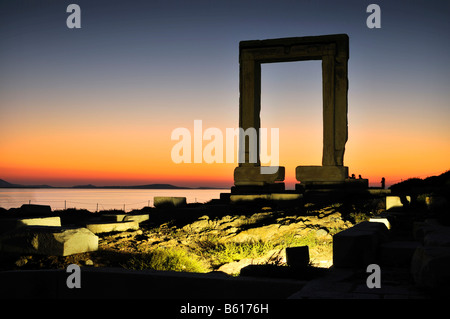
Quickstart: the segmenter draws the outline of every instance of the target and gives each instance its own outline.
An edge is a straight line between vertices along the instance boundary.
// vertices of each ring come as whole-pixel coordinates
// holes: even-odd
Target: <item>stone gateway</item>
[[[267,63],[318,60],[322,60],[323,106],[323,143],[322,166],[311,166],[301,165],[296,168],[296,179],[304,185],[313,184],[343,184],[348,177],[348,167],[344,166],[344,151],[348,136],[347,109],[348,77],[349,37],[345,34],[287,38],[263,40],[245,41],[240,42],[239,49],[240,76],[239,127],[243,129],[255,128],[258,133],[260,127],[261,91],[261,63]],[[234,189],[250,187],[259,187],[279,191],[284,189],[284,182],[285,174],[284,167],[280,167],[275,173],[265,174],[261,169],[258,146],[256,163],[249,160],[251,157],[249,143],[245,143],[245,162],[239,163],[234,172]]]

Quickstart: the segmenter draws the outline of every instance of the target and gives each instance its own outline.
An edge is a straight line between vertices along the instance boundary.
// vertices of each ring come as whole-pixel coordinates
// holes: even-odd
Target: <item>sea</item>
[[[6,209],[19,207],[24,204],[30,204],[49,205],[54,210],[66,209],[70,208],[85,209],[93,212],[97,211],[118,209],[128,212],[132,210],[139,209],[148,206],[153,207],[153,201],[155,196],[186,197],[187,203],[205,203],[213,199],[219,199],[221,193],[229,193],[231,189],[84,189],[62,188],[5,188],[0,190],[0,206]]]

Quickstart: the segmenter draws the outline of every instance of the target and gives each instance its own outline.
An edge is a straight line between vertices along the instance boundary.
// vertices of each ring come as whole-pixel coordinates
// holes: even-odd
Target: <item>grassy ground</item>
[[[166,220],[160,223],[142,224],[140,231],[100,235],[99,247],[97,251],[64,257],[58,256],[22,256],[2,254],[0,258],[0,270],[19,269],[65,269],[70,264],[74,263],[82,266],[99,267],[119,267],[131,269],[149,269],[194,272],[207,272],[218,269],[222,265],[245,259],[259,259],[258,263],[267,263],[280,265],[284,264],[279,254],[273,252],[281,252],[285,247],[308,246],[312,262],[315,258],[323,259],[332,258],[332,237],[318,238],[313,231],[304,235],[287,234],[269,241],[257,240],[246,240],[241,242],[223,241],[220,236],[203,230],[203,235],[181,231],[183,225],[178,225],[174,222]],[[347,210],[347,218],[354,223],[367,219],[366,209],[338,206],[339,211]],[[288,212],[285,216],[309,214],[314,214],[312,206],[297,212]],[[245,225],[240,225],[242,229],[258,221],[252,221],[249,215]],[[275,213],[268,217],[273,224],[280,215]],[[342,229],[328,229],[329,235],[333,235]],[[66,211],[63,218],[70,219],[73,215]],[[263,256],[268,257],[261,262]],[[266,255],[274,254],[272,258]]]
[[[65,269],[70,264],[77,264],[81,266],[102,267],[119,267],[138,270],[148,269],[172,271],[197,272],[207,272],[218,269],[222,265],[247,258],[255,259],[266,255],[275,250],[280,251],[287,247],[300,246],[308,246],[311,252],[316,252],[330,255],[332,251],[332,240],[319,240],[311,234],[300,238],[290,235],[284,236],[275,241],[267,241],[221,242],[219,236],[209,235],[202,239],[197,240],[189,245],[177,245],[173,247],[156,246],[144,239],[156,230],[149,229],[141,234],[130,233],[112,234],[101,237],[99,250],[70,256],[22,256],[11,254],[1,254],[0,259],[0,270],[21,269]],[[176,241],[174,232],[170,232],[164,235],[160,232],[160,236],[168,236],[169,240],[162,242]],[[263,263],[280,264],[278,255],[273,259],[269,258]]]
[[[275,241],[264,241],[222,242],[218,236],[210,235],[203,239],[196,242],[194,248],[181,248],[181,247],[158,249],[151,249],[135,255],[127,262],[123,265],[125,268],[141,270],[144,269],[167,270],[201,272],[206,272],[217,269],[222,265],[248,258],[256,259],[267,255],[268,253],[273,252],[274,258],[268,258],[262,263],[281,265],[285,263],[280,260],[280,255],[275,252],[281,252],[285,247],[308,246],[310,250],[318,254],[326,254],[331,255],[332,251],[332,241],[324,239],[322,240],[318,239],[312,234],[300,238],[290,235],[286,235]]]
[[[150,269],[168,271],[196,272],[201,273],[207,272],[209,268],[207,264],[197,256],[180,248],[176,248],[168,249],[158,248],[151,251],[136,255],[130,258],[124,266],[125,268],[137,270]]]

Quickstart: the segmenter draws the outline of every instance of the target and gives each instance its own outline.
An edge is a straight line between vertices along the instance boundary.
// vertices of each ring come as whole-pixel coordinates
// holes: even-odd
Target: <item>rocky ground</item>
[[[100,235],[98,251],[62,257],[54,256],[24,256],[2,255],[0,269],[46,269],[65,268],[72,263],[88,267],[99,267],[150,268],[155,267],[138,261],[140,256],[156,251],[182,251],[202,265],[201,272],[217,270],[236,276],[243,267],[253,264],[273,264],[282,265],[286,264],[285,248],[295,246],[308,246],[311,266],[326,268],[332,266],[332,235],[353,225],[372,214],[376,214],[376,209],[363,212],[355,206],[349,207],[339,204],[319,207],[309,203],[300,208],[283,209],[270,207],[260,207],[250,212],[245,209],[229,211],[212,207],[198,207],[193,209],[194,213],[190,219],[172,217],[166,212],[162,213],[150,210],[150,221],[141,224],[140,230]]]

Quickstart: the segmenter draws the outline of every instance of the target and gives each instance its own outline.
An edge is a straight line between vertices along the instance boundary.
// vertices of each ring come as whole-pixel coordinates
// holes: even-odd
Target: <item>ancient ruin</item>
[[[347,93],[348,89],[347,66],[349,55],[349,37],[345,34],[287,38],[265,40],[245,41],[240,42],[239,50],[240,78],[239,126],[245,130],[249,128],[255,128],[258,133],[260,127],[261,91],[261,64],[266,63],[316,60],[322,60],[323,104],[323,149],[322,166],[315,166],[299,165],[296,169],[296,179],[301,183],[299,188],[312,185],[317,186],[343,185],[348,179],[348,167],[344,166],[344,157],[345,145],[348,137],[347,120]],[[251,162],[249,143],[245,143],[245,161],[235,168],[233,192],[257,188],[260,191],[284,191],[285,170],[282,166],[274,173],[265,174],[261,169],[259,154],[259,148],[257,148],[257,162]]]

